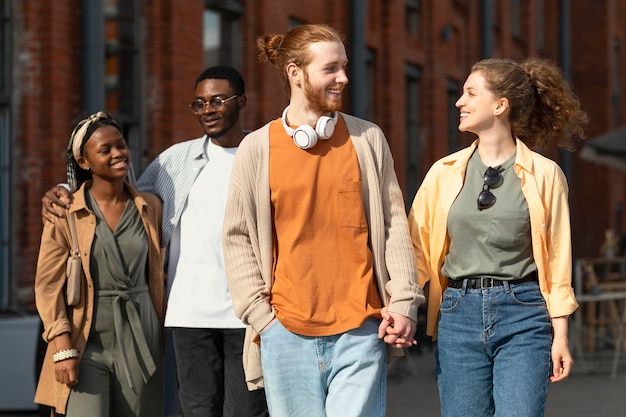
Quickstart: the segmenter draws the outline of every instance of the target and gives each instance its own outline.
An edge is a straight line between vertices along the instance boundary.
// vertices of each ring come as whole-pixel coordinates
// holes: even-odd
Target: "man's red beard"
[[[312,110],[317,113],[324,114],[332,113],[341,109],[341,97],[329,103],[326,97],[326,87],[315,88],[309,81],[308,73],[305,70],[304,75],[304,90],[305,98],[307,99]]]

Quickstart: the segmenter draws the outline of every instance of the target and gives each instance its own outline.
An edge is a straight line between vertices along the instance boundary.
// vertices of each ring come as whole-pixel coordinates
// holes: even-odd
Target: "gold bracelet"
[[[53,354],[52,358],[54,363],[62,361],[68,359],[72,358],[76,358],[80,355],[77,349],[73,348],[74,349],[70,349],[62,350]]]

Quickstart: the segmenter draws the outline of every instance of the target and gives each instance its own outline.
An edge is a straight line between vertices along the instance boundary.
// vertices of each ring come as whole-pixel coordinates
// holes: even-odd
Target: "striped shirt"
[[[174,144],[163,152],[150,164],[137,181],[137,188],[142,191],[153,193],[160,197],[163,203],[162,222],[162,241],[164,246],[169,246],[173,231],[178,224],[187,201],[188,194],[198,175],[208,161],[204,151],[208,141],[207,135],[203,137]]]

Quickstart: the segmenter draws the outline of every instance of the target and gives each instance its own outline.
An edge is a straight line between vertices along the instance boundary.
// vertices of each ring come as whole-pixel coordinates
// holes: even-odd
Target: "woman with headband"
[[[120,127],[107,113],[99,112],[78,123],[71,136],[68,146],[68,181],[75,198],[64,219],[45,224],[42,236],[35,282],[36,305],[44,327],[43,337],[48,346],[36,394],[35,401],[52,407],[56,415],[102,417],[117,416],[163,416],[163,397],[162,328],[165,302],[162,251],[160,245],[161,217],[161,202],[156,196],[138,191],[124,179],[132,176],[130,153]],[[70,306],[66,296],[66,262],[73,246],[68,217],[73,215],[83,269],[79,301]]]

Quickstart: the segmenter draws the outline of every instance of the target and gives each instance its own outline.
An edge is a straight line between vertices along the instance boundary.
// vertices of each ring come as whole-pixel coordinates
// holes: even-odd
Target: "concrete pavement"
[[[621,361],[616,379],[610,377],[610,355],[604,359],[590,358],[584,362],[577,358],[573,373],[567,381],[550,385],[545,417],[626,417],[626,357]],[[434,373],[435,366],[434,347],[425,343],[419,352],[415,347],[407,356],[398,360],[389,368],[387,417],[440,417],[438,395]],[[0,417],[36,417],[37,413],[4,413],[0,411]]]
[[[563,382],[550,384],[545,417],[626,417],[626,361],[621,361],[616,379],[611,378],[609,361],[596,358],[589,358],[583,367],[577,358],[573,374]],[[420,354],[415,351],[391,365],[389,372],[387,417],[440,417],[438,395],[434,373],[435,367],[434,349],[425,346]]]

